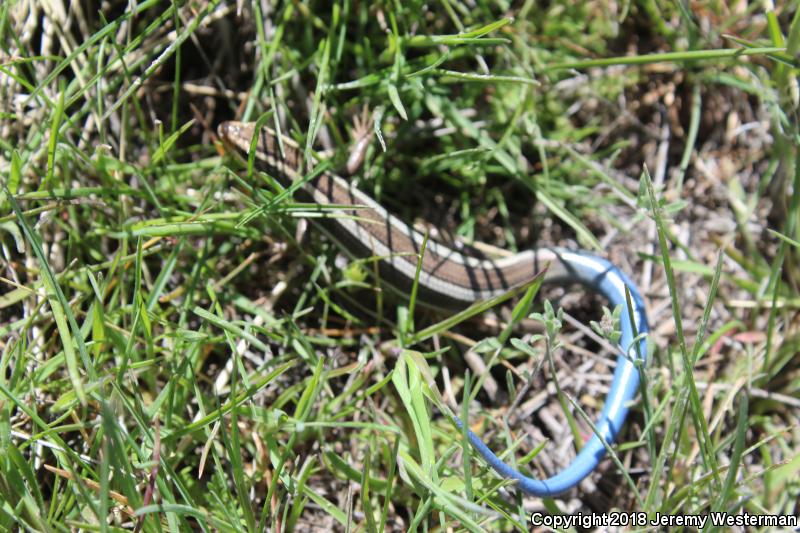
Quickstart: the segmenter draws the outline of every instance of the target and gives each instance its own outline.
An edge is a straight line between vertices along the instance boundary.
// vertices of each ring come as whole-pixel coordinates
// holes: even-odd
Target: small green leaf
[[[393,105],[403,120],[408,120],[408,116],[400,98],[400,96],[396,86],[393,84],[389,84],[387,87],[388,95]]]

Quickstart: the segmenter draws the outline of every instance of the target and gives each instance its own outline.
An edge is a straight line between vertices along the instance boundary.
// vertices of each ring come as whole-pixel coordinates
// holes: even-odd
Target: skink
[[[465,307],[479,300],[495,297],[528,281],[549,263],[544,282],[565,284],[577,282],[604,296],[612,306],[622,305],[620,352],[612,382],[604,407],[595,425],[597,431],[564,470],[549,479],[541,480],[526,476],[497,457],[476,434],[468,430],[467,435],[473,446],[500,475],[516,481],[519,488],[529,494],[542,497],[555,496],[575,486],[595,468],[605,453],[605,444],[613,443],[623,423],[638,389],[639,373],[636,362],[644,363],[648,326],[643,298],[630,278],[608,261],[584,251],[559,248],[538,248],[497,260],[475,258],[431,240],[425,249],[418,281],[418,299],[437,307],[454,308]],[[330,172],[324,172],[304,183],[302,188],[312,201],[321,205],[354,206],[353,211],[345,210],[344,216],[324,218],[324,224],[347,251],[356,257],[373,256],[380,257],[380,276],[400,291],[408,291],[413,284],[424,236],[409,225],[389,213],[379,204],[342,178]],[[226,146],[246,159],[254,136],[258,135],[254,154],[258,162],[278,178],[290,183],[302,179],[302,151],[296,143],[284,136],[279,144],[276,134],[268,128],[256,129],[255,123],[225,122],[218,127],[218,134]],[[627,310],[626,287],[629,291],[633,309]]]

